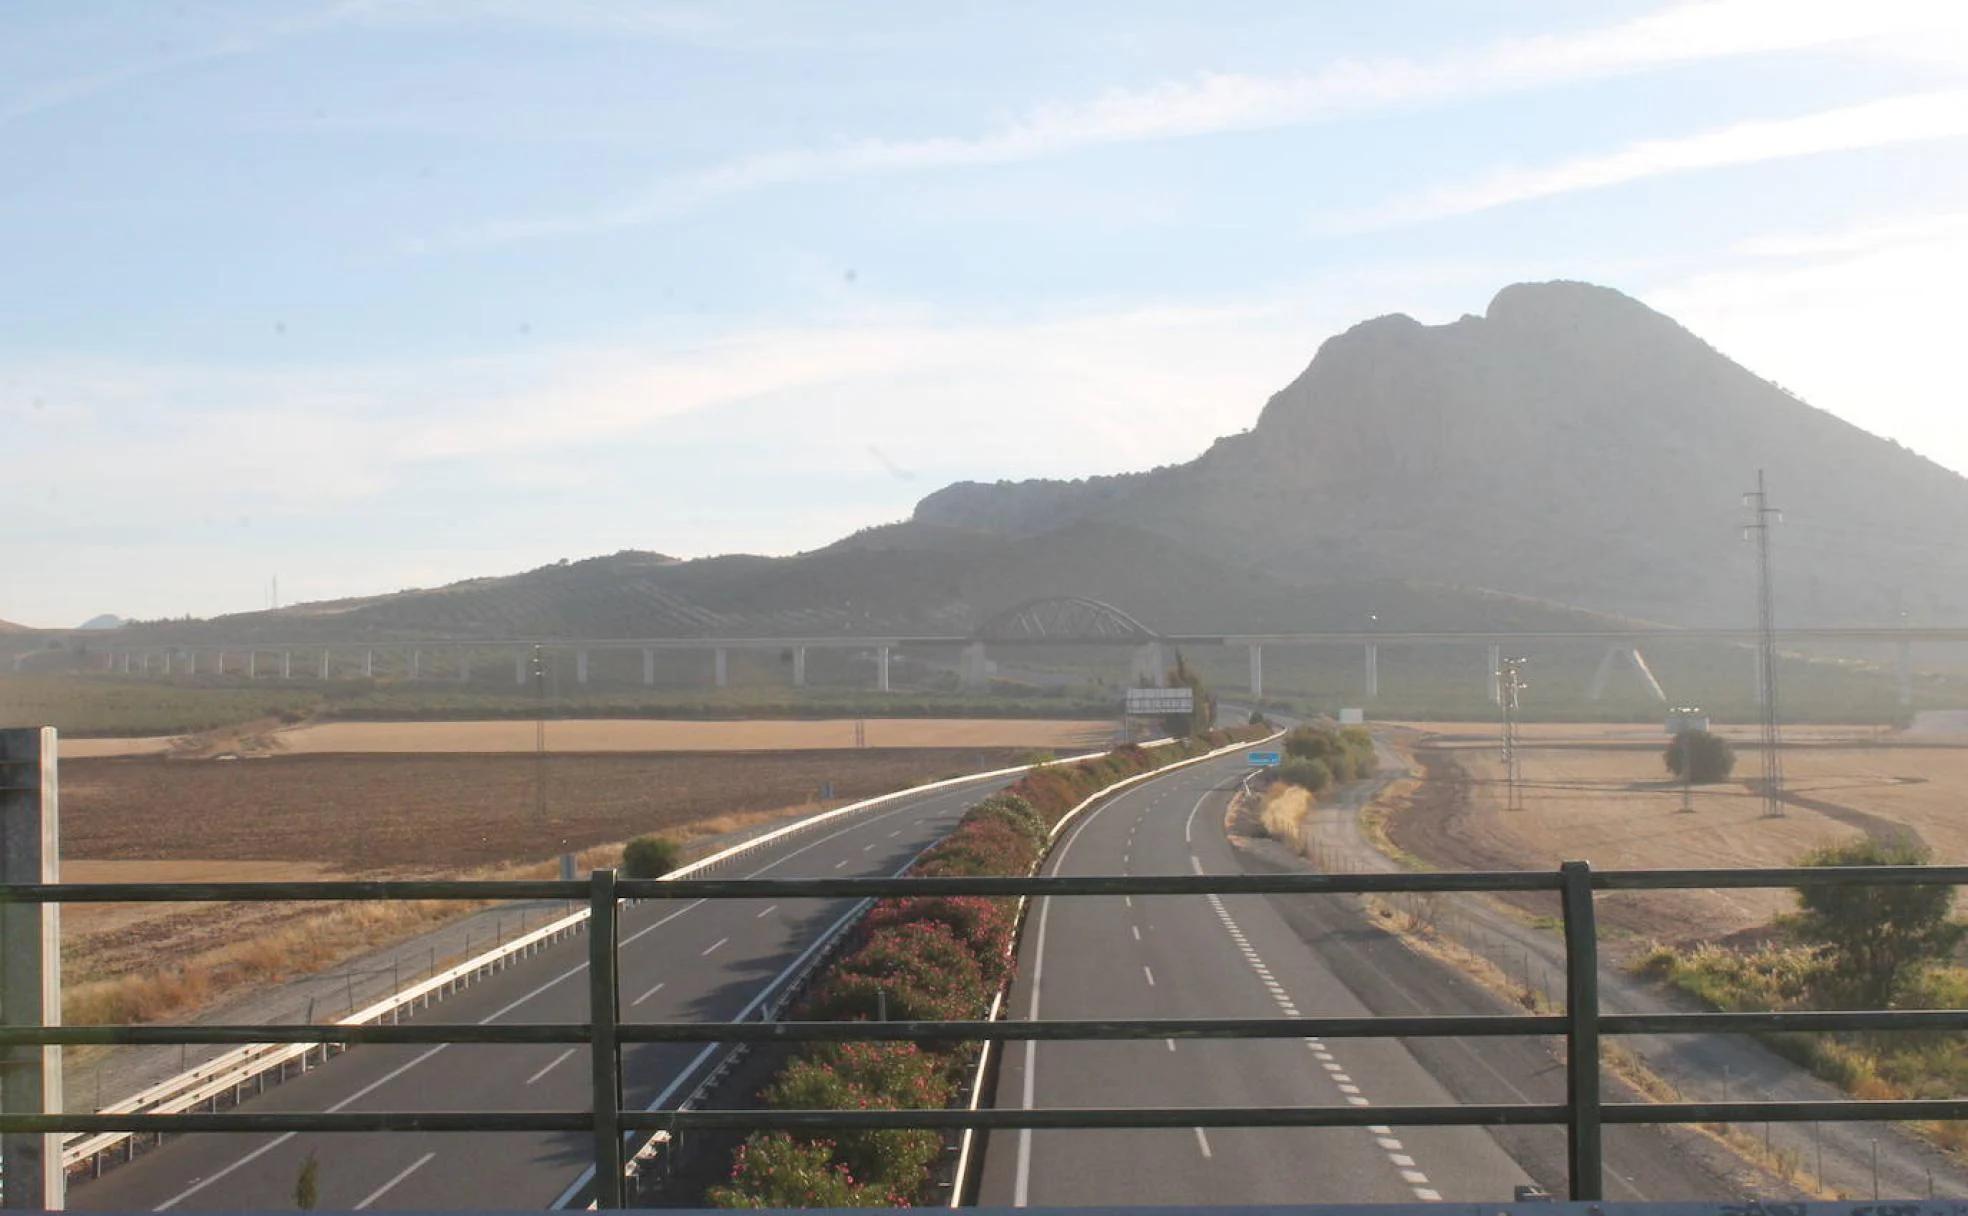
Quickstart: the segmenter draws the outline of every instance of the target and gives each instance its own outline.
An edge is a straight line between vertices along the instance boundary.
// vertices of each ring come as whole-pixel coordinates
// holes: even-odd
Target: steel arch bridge
[[[1147,643],[1160,640],[1160,636],[1127,613],[1105,602],[1079,597],[1052,597],[1029,601],[1002,611],[985,620],[972,635],[972,642],[1072,644],[1115,643]]]

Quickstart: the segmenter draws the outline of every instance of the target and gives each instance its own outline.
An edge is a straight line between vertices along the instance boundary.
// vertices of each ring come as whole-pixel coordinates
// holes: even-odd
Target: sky
[[[9,0],[0,24],[0,620],[67,627],[94,615],[205,616],[287,603],[434,585],[631,547],[674,555],[796,552],[908,514],[918,499],[952,480],[1088,476],[1175,463],[1244,428],[1333,332],[1392,311],[1435,324],[1478,312],[1508,282],[1573,277],[1626,290],[1816,406],[1968,473],[1959,304],[1968,266],[1968,6],[1952,0],[1728,0],[1680,4],[1571,0],[907,4],[534,0]]]

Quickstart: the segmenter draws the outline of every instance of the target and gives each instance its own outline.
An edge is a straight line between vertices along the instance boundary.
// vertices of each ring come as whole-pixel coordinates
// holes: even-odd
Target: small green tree
[[[1677,779],[1699,783],[1708,783],[1726,780],[1733,771],[1736,757],[1733,748],[1725,738],[1705,730],[1688,730],[1676,734],[1664,753],[1664,761],[1667,768]]]
[[[661,877],[678,867],[682,860],[682,848],[678,842],[664,837],[642,836],[632,840],[625,846],[622,861],[623,876],[632,879],[652,879]]]
[[[1850,1000],[1864,1008],[1886,1009],[1925,965],[1948,955],[1961,938],[1965,928],[1948,920],[1955,893],[1951,885],[1922,883],[1907,885],[1804,886],[1796,889],[1801,911],[1789,922],[1793,932],[1822,944],[1834,965],[1823,969],[1822,981],[1833,999]],[[1931,859],[1927,847],[1907,842],[1884,843],[1868,836],[1824,847],[1801,858],[1801,865],[1816,867],[1924,865]]]
[[[311,1210],[316,1208],[318,1196],[318,1165],[315,1153],[311,1150],[300,1167],[296,1180],[294,1192],[294,1200],[298,1210]]]
[[[1312,793],[1317,794],[1332,784],[1333,775],[1326,761],[1295,755],[1286,759],[1276,768],[1276,778],[1282,782],[1302,787]]]

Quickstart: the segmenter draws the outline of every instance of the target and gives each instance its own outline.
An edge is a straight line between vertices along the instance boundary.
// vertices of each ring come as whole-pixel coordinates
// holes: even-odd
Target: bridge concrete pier
[[[292,651],[281,651],[281,676],[283,680],[292,678]]]
[[[458,667],[457,678],[459,683],[469,683],[472,671],[471,655],[469,651],[460,650],[458,654]]]
[[[794,687],[805,687],[807,682],[806,656],[806,649],[803,645],[793,648],[792,656],[793,668],[792,678]]]
[[[411,649],[409,660],[409,679],[413,681],[421,679],[421,649]]]
[[[514,673],[516,686],[524,687],[527,682],[527,653],[524,649],[514,653]]]
[[[1249,692],[1253,699],[1261,698],[1264,694],[1263,675],[1263,648],[1261,644],[1253,643],[1248,646],[1249,678]]]
[[[653,686],[655,682],[655,652],[653,648],[644,647],[642,651],[642,681],[645,686]]]
[[[1902,641],[1897,646],[1898,701],[1903,708],[1913,705],[1913,672],[1911,658],[1911,643]]]
[[[1491,644],[1488,648],[1488,666],[1487,683],[1489,698],[1493,704],[1502,707],[1501,677],[1502,649],[1500,644]]]
[[[588,684],[589,674],[589,653],[585,649],[576,651],[576,684],[583,685]]]
[[[716,687],[723,688],[728,687],[729,678],[728,659],[728,649],[723,647],[714,648],[714,683]]]
[[[1167,678],[1167,666],[1164,647],[1160,641],[1150,641],[1135,648],[1132,654],[1129,684],[1136,686],[1164,686]]]
[[[1364,694],[1366,699],[1377,699],[1379,695],[1378,666],[1378,643],[1369,642],[1365,646]]]
[[[877,690],[885,693],[892,691],[891,680],[891,648],[885,645],[878,648]]]
[[[257,679],[257,651],[247,651],[246,675],[249,680]]]
[[[331,667],[331,654],[329,650],[325,649],[320,652],[320,660],[318,670],[318,678],[324,682],[329,679]]]
[[[986,646],[982,641],[968,643],[962,650],[959,665],[960,687],[965,691],[987,691],[990,685],[990,669]]]

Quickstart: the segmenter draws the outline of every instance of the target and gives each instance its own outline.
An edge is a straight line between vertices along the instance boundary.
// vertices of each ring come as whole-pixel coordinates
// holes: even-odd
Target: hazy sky
[[[1451,321],[1517,279],[1584,278],[1628,290],[1816,405],[1966,471],[1960,284],[1968,280],[1968,3],[1735,0],[1704,4],[1497,2],[818,4],[496,0],[9,1],[0,24],[0,619],[65,626],[102,611],[144,617],[262,608],[271,577],[287,602],[437,583],[630,547],[673,553],[792,552],[907,513],[918,497],[954,479],[1086,475],[1174,462],[1245,426],[1331,333],[1380,312]]]

